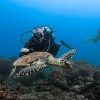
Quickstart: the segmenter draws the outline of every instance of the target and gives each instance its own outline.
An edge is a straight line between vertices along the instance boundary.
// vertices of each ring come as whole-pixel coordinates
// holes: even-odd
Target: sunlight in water
[[[21,5],[32,8],[37,9],[43,11],[45,11],[54,12],[54,13],[66,15],[67,14],[71,15],[86,16],[96,17],[100,17],[100,14],[98,13],[100,8],[99,3],[100,5],[100,0],[8,0],[11,2]]]

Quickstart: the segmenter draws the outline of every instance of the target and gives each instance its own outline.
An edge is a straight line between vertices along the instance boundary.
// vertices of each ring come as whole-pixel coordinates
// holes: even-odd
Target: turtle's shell
[[[49,57],[54,56],[52,54],[45,52],[32,52],[34,53],[30,53],[21,57],[14,62],[13,65],[17,67],[20,66],[29,66],[29,64],[33,64],[38,63],[36,62],[40,60],[44,61],[48,60]]]

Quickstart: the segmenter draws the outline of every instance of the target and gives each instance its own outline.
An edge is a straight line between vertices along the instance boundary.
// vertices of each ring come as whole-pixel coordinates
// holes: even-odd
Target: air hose
[[[23,44],[25,44],[25,42],[23,40],[24,36],[28,33],[33,32],[29,30],[30,31],[27,31],[23,33],[22,34],[20,38],[20,42]]]

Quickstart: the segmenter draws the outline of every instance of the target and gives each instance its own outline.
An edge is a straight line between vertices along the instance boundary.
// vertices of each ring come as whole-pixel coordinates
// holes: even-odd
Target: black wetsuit
[[[35,51],[35,52],[38,51],[44,52],[48,52],[54,55],[55,57],[59,49],[60,45],[56,44],[53,38],[53,36],[48,34],[49,35],[45,35],[43,40],[41,41],[43,42],[36,42],[33,37],[26,43],[24,47],[30,50],[29,51],[28,53],[22,52],[18,55],[21,56],[22,56]]]

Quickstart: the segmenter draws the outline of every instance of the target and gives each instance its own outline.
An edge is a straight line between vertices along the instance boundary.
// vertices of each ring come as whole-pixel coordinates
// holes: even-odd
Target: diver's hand
[[[22,52],[28,53],[29,51],[30,50],[26,48],[22,48],[21,51]]]

